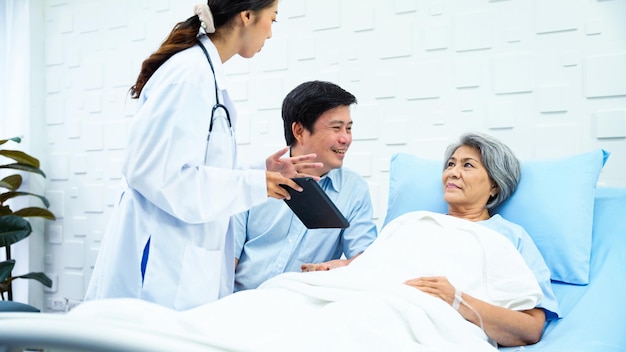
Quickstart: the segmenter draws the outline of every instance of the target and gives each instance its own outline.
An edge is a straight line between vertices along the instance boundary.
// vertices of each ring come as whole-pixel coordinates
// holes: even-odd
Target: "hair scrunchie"
[[[207,3],[201,3],[203,4],[198,4],[194,6],[194,13],[200,18],[202,30],[203,28],[206,33],[214,33],[215,29],[213,17],[211,11]]]

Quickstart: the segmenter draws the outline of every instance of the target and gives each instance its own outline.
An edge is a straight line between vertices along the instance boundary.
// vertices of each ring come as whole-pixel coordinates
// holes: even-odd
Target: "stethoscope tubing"
[[[221,108],[225,113],[228,126],[232,134],[232,124],[229,111],[226,106],[219,102],[219,95],[217,82],[214,67],[211,59],[207,51],[205,46],[202,44],[200,40],[197,40],[198,45],[199,45],[206,57],[211,69],[213,76],[214,83],[215,97],[216,104],[212,107],[211,111],[211,115],[208,134],[207,139],[208,140],[213,129],[215,114],[216,111]]]

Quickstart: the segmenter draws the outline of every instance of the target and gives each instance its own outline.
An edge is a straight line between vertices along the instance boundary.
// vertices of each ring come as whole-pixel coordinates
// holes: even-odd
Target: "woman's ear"
[[[494,183],[493,182],[490,191],[490,195],[491,197],[495,197],[498,193],[499,191],[499,187]]]
[[[248,10],[240,12],[239,17],[241,21],[244,26],[251,22],[253,14],[252,11],[249,11]]]

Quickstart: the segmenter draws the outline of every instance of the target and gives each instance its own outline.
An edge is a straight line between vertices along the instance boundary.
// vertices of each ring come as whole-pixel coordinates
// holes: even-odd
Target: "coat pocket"
[[[178,287],[174,304],[175,309],[180,310],[184,310],[188,309],[217,300],[219,295],[220,280],[222,268],[223,254],[221,250],[209,250],[192,245],[187,245],[185,249]]]

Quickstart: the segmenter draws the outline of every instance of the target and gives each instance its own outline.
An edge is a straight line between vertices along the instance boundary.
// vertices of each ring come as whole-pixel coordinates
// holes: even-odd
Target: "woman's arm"
[[[481,325],[487,335],[501,346],[517,346],[537,343],[541,339],[545,320],[545,314],[543,309],[538,308],[522,311],[517,311],[493,305],[464,293],[459,292],[458,311],[464,318],[480,327]],[[456,289],[445,277],[423,277],[410,280],[404,283],[437,297],[454,306]]]
[[[475,324],[480,326],[480,320],[475,312],[479,314],[482,320],[483,328],[487,335],[502,346],[515,346],[535,344],[541,339],[545,320],[545,314],[542,308],[535,308],[523,311],[517,311],[492,305],[463,293],[461,294],[462,302],[459,307],[458,311],[465,319]],[[472,307],[476,312],[469,308]]]

